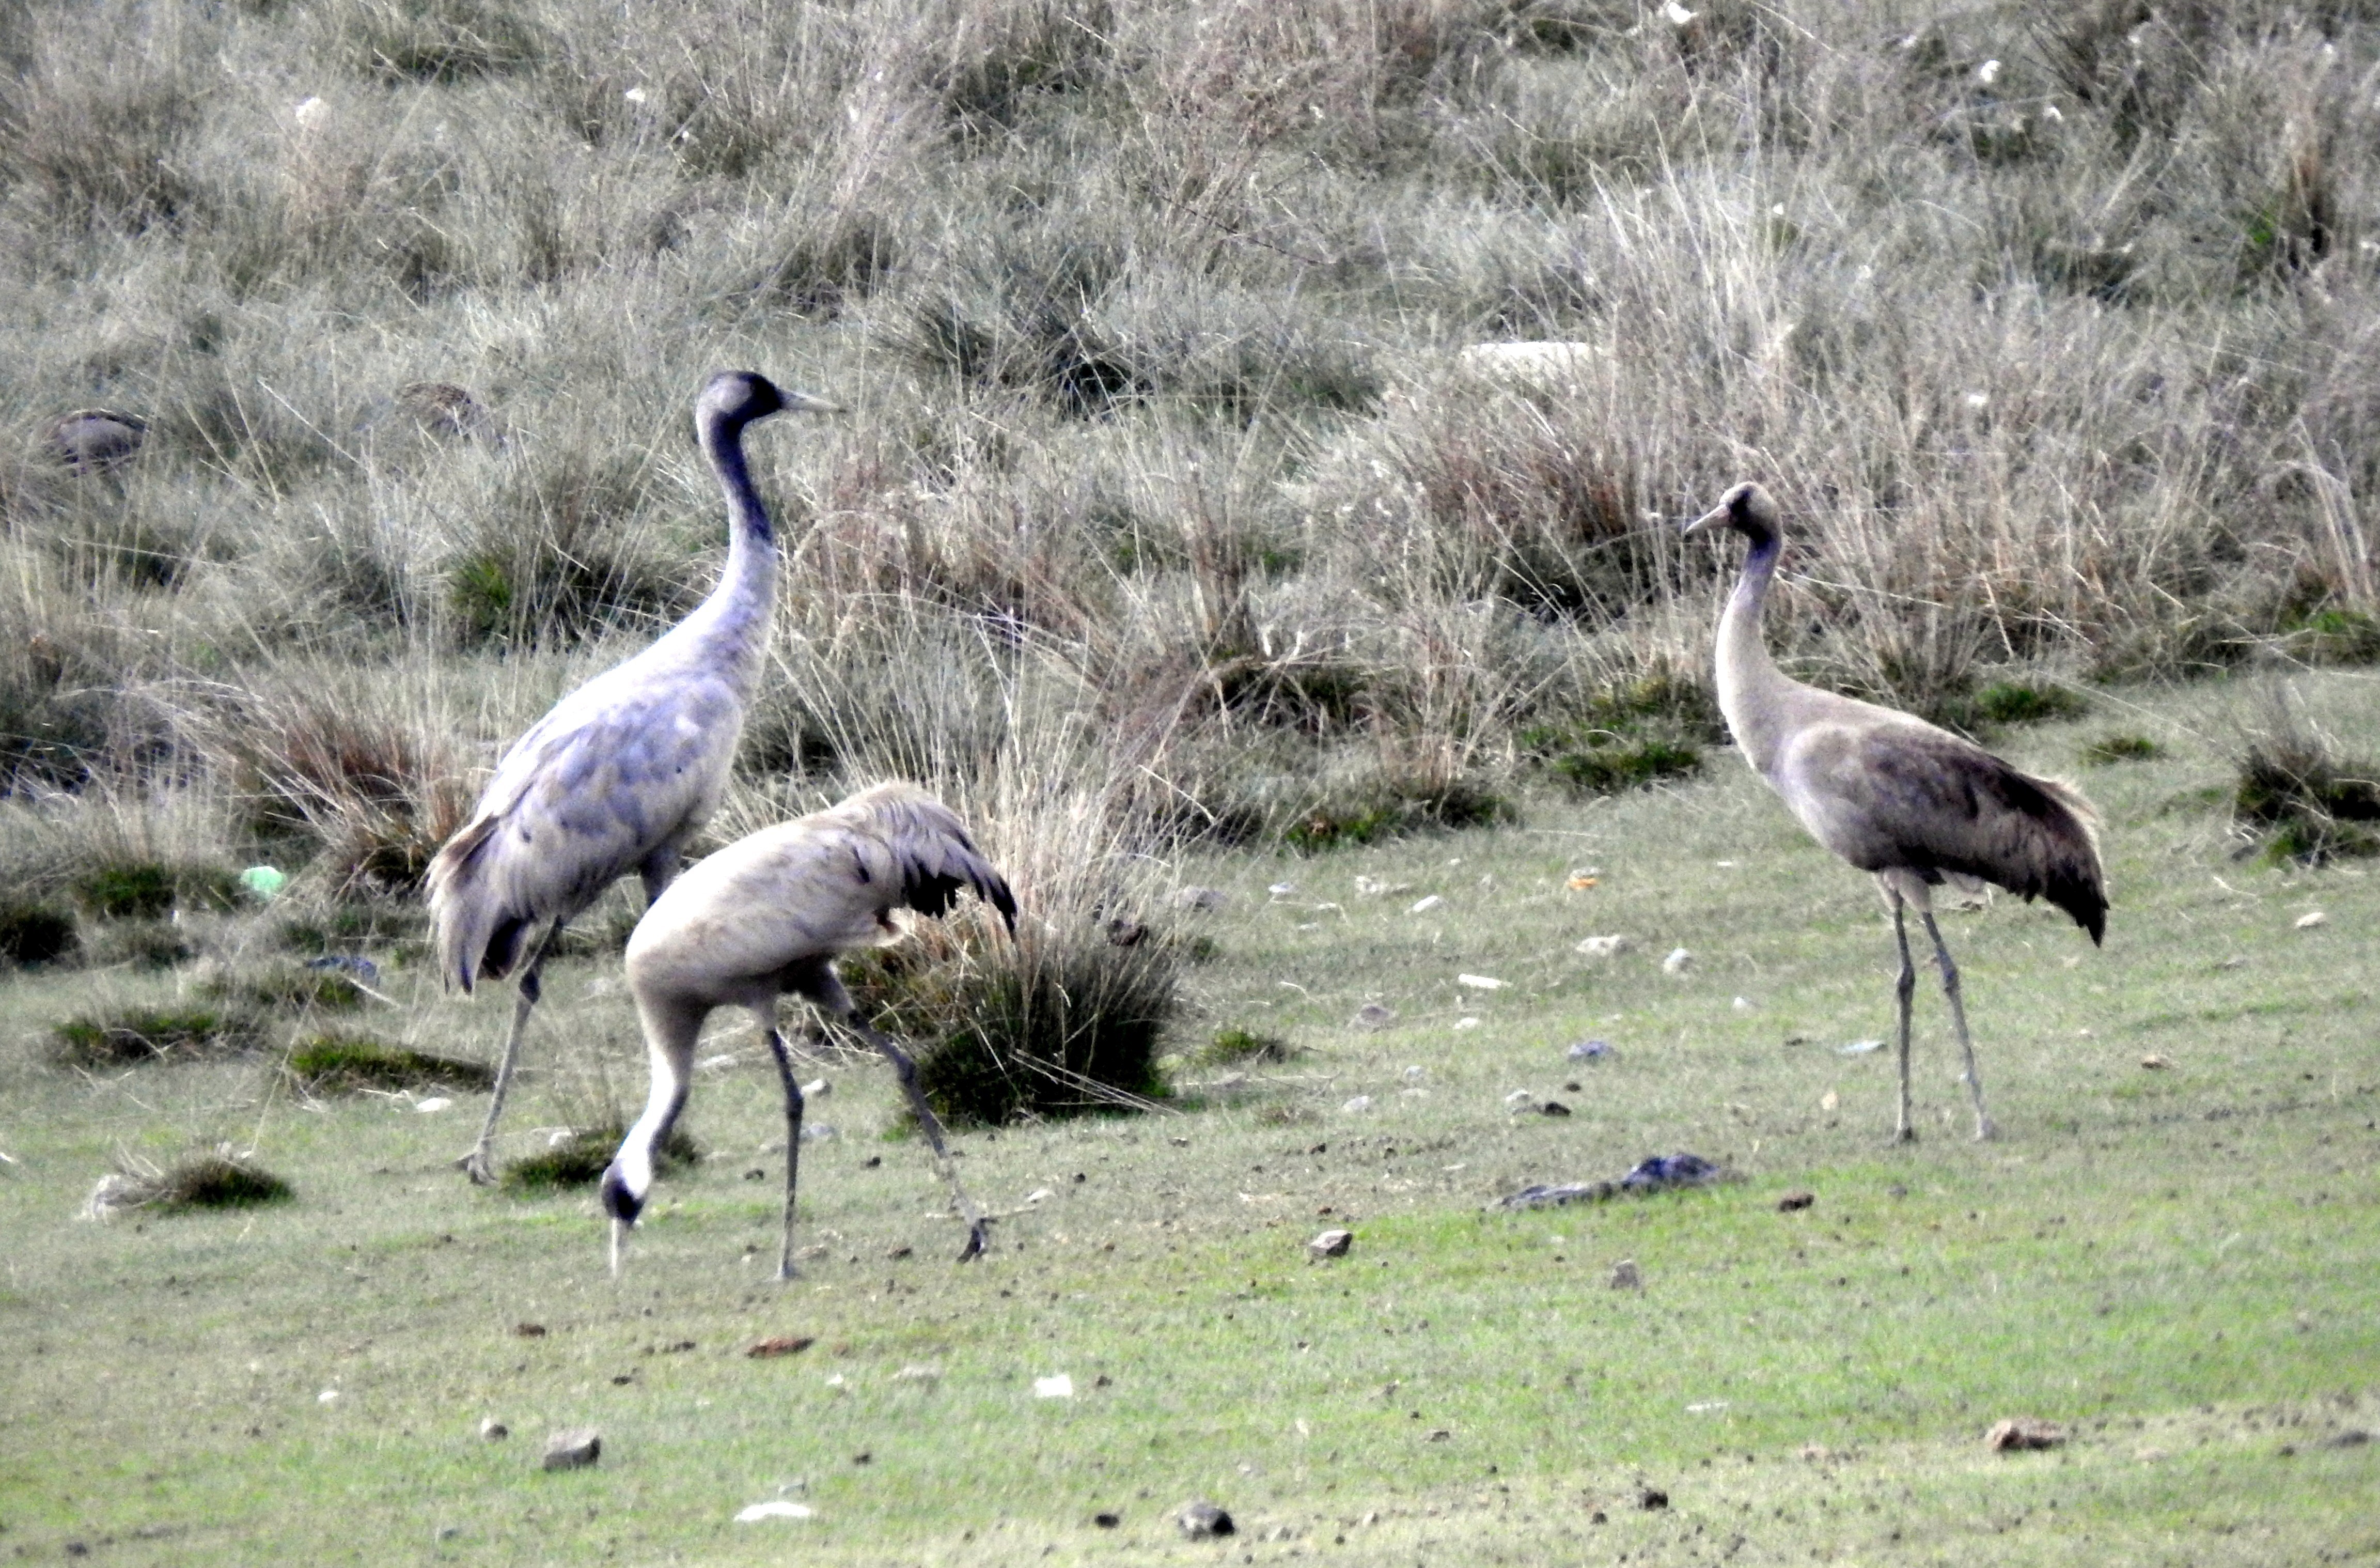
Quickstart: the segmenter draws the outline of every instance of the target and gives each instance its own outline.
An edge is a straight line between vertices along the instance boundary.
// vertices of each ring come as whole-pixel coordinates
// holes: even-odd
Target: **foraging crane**
[[[650,904],[677,874],[683,842],[719,804],[761,665],[775,592],[777,549],[770,519],[747,473],[742,441],[747,426],[782,410],[833,411],[836,406],[803,394],[783,392],[755,372],[735,371],[712,376],[698,398],[696,418],[701,448],[725,492],[733,523],[727,565],[719,585],[695,611],[654,645],[565,697],[506,751],[469,821],[443,846],[427,873],[434,944],[444,981],[470,992],[477,981],[519,973],[516,1002],[483,1128],[461,1165],[475,1184],[491,1182],[490,1150],[546,962],[566,925],[628,871],[639,874]]]
[[[860,1018],[832,964],[839,953],[884,942],[895,930],[890,912],[902,906],[941,917],[963,886],[993,906],[1014,934],[1016,903],[1005,880],[981,857],[958,817],[921,787],[899,783],[878,785],[822,811],[756,832],[697,863],[658,896],[632,934],[625,955],[629,982],[648,1044],[652,1076],[649,1102],[601,1180],[601,1204],[612,1219],[611,1269],[618,1273],[623,1240],[645,1206],[654,1177],[655,1154],[686,1103],[693,1053],[703,1021],[718,1006],[748,1007],[772,1052],[786,1099],[786,1166],[779,1280],[793,1279],[795,1202],[804,1098],[776,1018],[780,994],[798,994],[877,1049],[891,1064],[970,1232],[959,1262],[979,1256],[987,1243],[985,1222],[965,1194],[910,1056]]]
[[[1932,942],[1965,1065],[1979,1139],[1993,1136],[1961,1000],[1960,976],[1930,909],[1930,889],[1947,882],[1966,892],[1990,881],[2029,900],[2043,895],[2101,942],[2107,904],[2090,803],[2070,784],[2027,775],[1968,741],[1908,714],[1797,683],[1780,672],[1762,640],[1762,610],[1782,550],[1779,510],[1763,487],[1747,481],[1730,490],[1715,509],[1683,527],[1686,536],[1725,527],[1743,535],[1751,546],[1717,634],[1716,679],[1719,706],[1745,759],[1822,846],[1876,877],[1893,917],[1901,964],[1897,980],[1900,1096],[1895,1142],[1914,1141],[1910,1098],[1911,1004],[1916,978],[1905,927],[1904,907],[1915,907]]]

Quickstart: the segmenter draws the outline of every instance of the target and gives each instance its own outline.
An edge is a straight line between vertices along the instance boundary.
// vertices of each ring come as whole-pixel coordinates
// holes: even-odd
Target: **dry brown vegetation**
[[[0,4],[0,860],[38,897],[130,833],[169,860],[307,862],[318,892],[405,892],[507,736],[703,591],[722,526],[686,417],[703,371],[745,363],[853,405],[846,418],[764,431],[759,458],[791,547],[777,661],[723,833],[892,772],[938,780],[1024,858],[1048,820],[1097,820],[1094,844],[1026,897],[1084,930],[1145,894],[1133,853],[1174,833],[1332,842],[1350,823],[1471,820],[1535,763],[1518,736],[1582,729],[1634,683],[1696,670],[1724,571],[1666,526],[1750,474],[1778,490],[1800,526],[1774,636],[1811,676],[1943,713],[2013,668],[2074,682],[2193,672],[2272,650],[2369,652],[2374,577],[2362,521],[2380,481],[2378,19],[2361,5],[1838,6],[1709,0],[1686,22],[1603,0],[1335,0],[1310,6],[1047,0],[597,6],[571,0],[346,0],[197,9],[116,0],[71,9]],[[43,419],[102,404],[148,421],[141,451],[105,471],[70,471],[34,444]],[[1557,377],[1501,380],[1456,369],[1461,345],[1534,337],[1586,344]]]

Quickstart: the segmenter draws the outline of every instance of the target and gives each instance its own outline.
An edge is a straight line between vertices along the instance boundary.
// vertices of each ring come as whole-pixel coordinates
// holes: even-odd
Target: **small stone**
[[[1740,995],[1733,998],[1731,1005],[1733,1010],[1739,1012],[1748,1012],[1754,1010],[1755,1004],[1748,998]]]
[[[1572,1113],[1569,1107],[1559,1101],[1548,1100],[1539,1107],[1540,1112],[1547,1117],[1570,1117]]]
[[[1199,886],[1185,886],[1175,892],[1174,902],[1177,907],[1187,912],[1208,913],[1220,911],[1229,902],[1229,895],[1221,890]]]
[[[2155,1070],[2166,1070],[2171,1067],[2172,1064],[2168,1058],[2161,1054],[2152,1053],[2142,1057],[2139,1064],[2143,1069]]]
[[[2062,1444],[2069,1439],[2066,1429],[2058,1424],[2029,1417],[2010,1417],[1996,1423],[1985,1435],[1986,1447],[1995,1452],[2049,1449]]]
[[[1779,1212],[1791,1212],[1809,1209],[1815,1204],[1815,1195],[1807,1191],[1796,1190],[1780,1197],[1775,1206]]]
[[[780,1500],[772,1500],[750,1505],[738,1512],[734,1517],[735,1523],[755,1523],[772,1519],[801,1520],[814,1517],[814,1512],[808,1505]]]
[[[1211,1501],[1196,1501],[1186,1505],[1178,1513],[1177,1523],[1182,1532],[1187,1538],[1199,1539],[1231,1536],[1236,1531],[1233,1521],[1225,1510]]]
[[[1509,1113],[1519,1114],[1533,1112],[1536,1107],[1537,1101],[1533,1092],[1524,1088],[1510,1092],[1503,1098]]]
[[[2332,1449],[2346,1449],[2364,1446],[2374,1440],[2369,1432],[2360,1428],[2345,1428],[2321,1440],[2320,1446]]]
[[[451,1108],[453,1101],[450,1098],[432,1096],[417,1102],[413,1109],[417,1113],[432,1114],[443,1112]]]
[[[1673,977],[1683,975],[1693,962],[1693,955],[1689,949],[1679,947],[1672,950],[1662,961],[1662,969],[1665,974]]]
[[[1360,895],[1378,897],[1392,896],[1412,891],[1412,884],[1404,882],[1390,882],[1359,874],[1353,879],[1354,889]]]
[[[1588,1039],[1573,1043],[1568,1049],[1566,1054],[1569,1059],[1574,1061],[1605,1059],[1614,1054],[1613,1049],[1608,1042],[1598,1039]]]
[[[1442,1442],[1450,1440],[1453,1435],[1450,1428],[1434,1428],[1426,1435],[1426,1440],[1432,1442]]]
[[[2293,923],[2295,929],[2305,930],[2320,926],[2325,923],[2327,918],[2325,912],[2317,910],[2309,912],[2298,918]]]
[[[1099,1527],[1104,1529],[1113,1529],[1119,1527],[1122,1522],[1121,1514],[1111,1512],[1102,1512],[1093,1515],[1093,1523]]]
[[[1475,990],[1490,991],[1505,989],[1510,983],[1500,978],[1473,974],[1463,973],[1455,977],[1458,986]]]
[[[1330,1229],[1320,1233],[1305,1245],[1310,1255],[1318,1259],[1338,1258],[1347,1256],[1352,1246],[1353,1232],[1345,1229]]]
[[[1434,894],[1426,896],[1407,907],[1406,914],[1416,915],[1427,913],[1440,907],[1444,905],[1444,899],[1439,895]]]
[[[1840,1099],[1835,1090],[1829,1089],[1822,1096],[1819,1103],[1822,1111],[1831,1112],[1838,1109]]]
[[[1341,1108],[1342,1112],[1347,1114],[1360,1114],[1369,1110],[1373,1102],[1371,1097],[1365,1095],[1357,1095],[1345,1101]]]
[[[1396,1021],[1398,1015],[1394,1010],[1378,1003],[1368,1003],[1360,1007],[1353,1020],[1354,1027],[1375,1030],[1386,1027]]]
[[[1074,1385],[1070,1375],[1062,1373],[1057,1375],[1034,1379],[1033,1392],[1035,1397],[1042,1399],[1072,1399],[1074,1395]]]
[[[498,1442],[507,1440],[511,1433],[507,1425],[493,1417],[486,1417],[480,1423],[479,1433],[483,1441]]]
[[[548,1472],[594,1466],[599,1462],[601,1447],[600,1430],[591,1428],[559,1429],[548,1436],[541,1466]]]
[[[1628,936],[1616,934],[1588,936],[1576,944],[1574,951],[1584,956],[1598,959],[1609,959],[1627,951],[1631,944]]]
[[[1284,881],[1269,885],[1268,892],[1273,898],[1278,899],[1293,894],[1297,890],[1297,883]]]
[[[1638,1501],[1641,1508],[1649,1511],[1666,1510],[1670,1502],[1665,1490],[1647,1486],[1640,1489]]]
[[[1640,1269],[1634,1259],[1623,1259],[1613,1267],[1609,1280],[1609,1287],[1616,1290],[1643,1288],[1643,1280]]]
[[[813,1336],[779,1336],[761,1340],[748,1346],[745,1353],[747,1357],[758,1359],[772,1358],[799,1353],[816,1343]]]
[[[822,1077],[800,1086],[800,1091],[805,1100],[820,1098],[832,1095],[832,1086],[830,1080]]]
[[[549,1331],[546,1326],[540,1323],[527,1321],[517,1323],[514,1331],[518,1337],[528,1338],[545,1337]]]
[[[927,1383],[938,1381],[941,1370],[936,1366],[919,1364],[907,1364],[892,1374],[892,1380]]]
[[[1481,1027],[1482,1021],[1478,1016],[1467,1015],[1457,1019],[1451,1027],[1457,1032],[1465,1031]]]

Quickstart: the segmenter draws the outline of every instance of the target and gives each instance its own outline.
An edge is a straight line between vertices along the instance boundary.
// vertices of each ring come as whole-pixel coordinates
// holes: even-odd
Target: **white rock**
[[[1838,1049],[1838,1053],[1848,1056],[1867,1054],[1882,1049],[1884,1042],[1880,1039],[1870,1039],[1852,1041]]]
[[[1748,1012],[1754,1010],[1755,1003],[1748,998],[1740,995],[1733,998],[1731,1005],[1733,1010],[1739,1012]]]
[[[1976,73],[1979,82],[1986,87],[1995,83],[2002,69],[2002,62],[1995,57],[1982,63]]]
[[[1426,896],[1410,906],[1405,912],[1409,915],[1416,915],[1426,913],[1442,906],[1445,901],[1439,895],[1433,894]]]
[[[1035,1379],[1032,1390],[1036,1398],[1071,1399],[1075,1392],[1070,1375],[1062,1373],[1052,1376]]]
[[[1608,959],[1628,950],[1631,942],[1625,935],[1616,934],[1588,936],[1576,944],[1574,951],[1584,956],[1599,959]]]
[[[1683,974],[1693,962],[1693,954],[1682,946],[1672,950],[1662,961],[1663,973],[1673,977]]]
[[[649,96],[645,89],[639,86],[626,89],[623,94],[624,100],[629,103],[641,105],[647,102]]]
[[[1392,883],[1358,873],[1353,880],[1355,892],[1366,896],[1389,896],[1410,892],[1413,884],[1402,882]]]
[[[1453,1026],[1454,1030],[1461,1031],[1476,1028],[1481,1026],[1482,1020],[1476,1016],[1466,1015],[1457,1019]]]
[[[773,1500],[748,1505],[734,1516],[736,1523],[753,1523],[774,1519],[799,1520],[814,1517],[814,1511],[808,1505],[779,1500]]]
[[[800,1091],[806,1100],[824,1097],[832,1094],[832,1087],[831,1081],[822,1077],[801,1086]]]
[[[1037,1189],[1026,1196],[1023,1201],[1028,1204],[1036,1204],[1048,1200],[1055,1196],[1054,1191],[1045,1187]]]
[[[1403,1072],[1403,1076],[1410,1083],[1419,1084],[1427,1077],[1426,1071],[1421,1065],[1407,1065]]]
[[[1504,1102],[1509,1109],[1516,1112],[1532,1109],[1536,1105],[1536,1098],[1533,1092],[1526,1089],[1517,1089],[1504,1096]]]
[[[1268,891],[1269,894],[1276,898],[1285,897],[1294,893],[1297,890],[1297,883],[1284,881],[1269,885]]]
[[[2325,923],[2327,918],[2325,912],[2317,910],[2309,912],[2298,918],[2293,923],[2295,929],[2303,930],[2320,926]]]
[[[831,1124],[804,1122],[800,1138],[805,1142],[816,1142],[834,1139],[839,1136],[838,1130]]]
[[[1510,983],[1501,979],[1484,976],[1463,973],[1456,976],[1456,983],[1460,986],[1475,990],[1490,991],[1505,989]]]
[[[413,1107],[416,1112],[424,1114],[436,1113],[450,1109],[453,1103],[452,1099],[432,1096],[419,1102]]]
[[[334,1404],[340,1398],[340,1391],[334,1389],[327,1389],[321,1392],[318,1395],[318,1403],[326,1405]]]
[[[916,1364],[905,1365],[892,1375],[892,1380],[931,1383],[938,1380],[942,1373],[938,1366]]]
[[[1359,1095],[1347,1100],[1341,1107],[1342,1113],[1354,1114],[1368,1111],[1372,1103],[1371,1096]]]

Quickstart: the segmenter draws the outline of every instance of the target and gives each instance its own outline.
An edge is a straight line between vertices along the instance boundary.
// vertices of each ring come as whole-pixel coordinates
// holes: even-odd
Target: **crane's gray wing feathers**
[[[1994,883],[2028,900],[2044,896],[2100,941],[2107,906],[2090,804],[2070,786],[2028,775],[1973,744],[1913,720],[1848,734],[1803,753],[1811,764],[1827,767],[1829,790],[1841,802],[1822,839],[1862,869],[1910,869],[1932,882],[1951,872]]]
[[[696,679],[657,687],[618,681],[626,665],[565,699],[507,751],[469,823],[441,850],[429,874],[435,939],[443,975],[468,991],[477,977],[499,978],[510,968],[528,924],[576,915],[657,850],[682,838],[716,808],[740,735],[743,709],[725,681]]]

